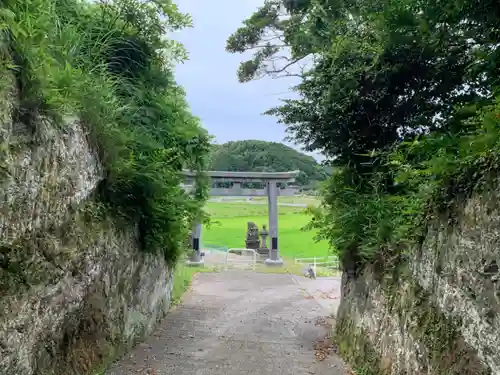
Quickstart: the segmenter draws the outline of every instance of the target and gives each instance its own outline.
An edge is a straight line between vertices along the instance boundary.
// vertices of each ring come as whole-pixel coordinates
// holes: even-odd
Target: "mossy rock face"
[[[376,352],[363,329],[358,328],[353,320],[346,316],[338,320],[336,326],[336,340],[340,352],[345,359],[353,365],[358,375],[386,375],[391,373],[383,369],[381,365],[380,355]]]
[[[359,274],[344,283],[344,297],[341,305],[339,321],[346,315],[363,326],[352,328],[353,335],[358,335],[361,328],[366,338],[371,337],[371,347],[383,357],[392,357],[392,375],[423,373],[445,375],[471,374],[488,375],[500,368],[500,354],[497,344],[500,340],[498,321],[500,310],[499,263],[497,238],[500,234],[500,211],[499,204],[500,192],[498,181],[493,190],[474,195],[455,207],[455,221],[449,222],[441,217],[427,227],[425,239],[415,248],[408,252],[406,259],[390,263],[367,265]],[[396,353],[398,349],[407,354],[413,350],[419,353],[411,369],[403,369],[404,355]],[[390,347],[385,330],[400,337]],[[354,346],[364,351],[365,344],[356,342]],[[363,365],[367,360],[353,356]]]
[[[435,303],[432,296],[419,285],[411,276],[408,265],[404,263],[383,275],[374,275],[373,269],[367,268],[358,277],[343,280],[343,298],[339,311],[336,329],[337,342],[341,353],[361,375],[401,375],[426,373],[440,375],[488,375],[492,373],[490,368],[480,359],[476,350],[466,343],[460,331],[461,322],[443,314]]]
[[[0,268],[0,368],[14,374],[66,375],[70,374],[83,375],[129,350],[137,341],[145,338],[164,315],[169,306],[172,278],[171,271],[161,255],[147,254],[140,251],[136,234],[132,229],[120,225],[95,202],[87,201],[75,210],[71,219],[59,227],[54,227],[45,232],[36,232],[32,237],[16,241],[11,248],[2,248],[1,251],[9,265]]]
[[[458,328],[460,322],[444,315],[432,301],[432,297],[416,283],[412,281],[408,298],[412,305],[400,313],[414,323],[409,333],[416,339],[424,345],[427,350],[429,362],[434,373],[446,375],[487,375],[491,374],[491,370],[479,358],[477,352],[466,343]]]
[[[39,118],[36,124],[44,138],[32,135],[26,136],[28,130],[22,127],[10,127],[0,128],[0,176],[0,209],[0,237],[6,245],[11,245],[20,239],[31,236],[37,231],[44,231],[53,226],[58,227],[68,220],[68,212],[73,204],[77,204],[89,197],[96,188],[102,178],[102,170],[96,154],[89,145],[85,131],[81,123],[75,119],[68,121],[62,129],[57,129],[55,124],[47,118]]]

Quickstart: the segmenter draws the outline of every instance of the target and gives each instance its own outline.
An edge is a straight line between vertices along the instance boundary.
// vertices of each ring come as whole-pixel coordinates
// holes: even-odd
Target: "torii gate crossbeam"
[[[271,239],[271,245],[269,253],[269,258],[265,260],[265,264],[270,265],[282,265],[284,261],[279,257],[278,236],[278,195],[292,195],[296,192],[290,188],[280,189],[277,185],[285,185],[294,182],[300,171],[282,172],[243,172],[221,171],[209,171],[205,173],[211,178],[212,185],[219,183],[228,183],[232,186],[228,188],[213,187],[210,191],[210,196],[268,196],[268,202],[269,232]],[[201,223],[196,223],[192,232],[192,238],[193,256],[187,263],[191,265],[202,265],[203,261],[200,250]],[[257,182],[264,186],[260,189],[247,189],[242,187],[242,183]],[[188,171],[182,171],[187,181],[192,180],[196,176],[196,172]],[[187,184],[183,187],[188,191],[192,190],[192,185]]]

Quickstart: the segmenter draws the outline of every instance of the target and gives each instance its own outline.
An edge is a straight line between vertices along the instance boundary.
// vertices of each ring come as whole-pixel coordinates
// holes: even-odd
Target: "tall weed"
[[[205,170],[210,138],[197,119],[190,113],[183,91],[175,82],[172,72],[173,63],[186,57],[183,46],[164,37],[166,32],[190,25],[190,18],[182,13],[169,1],[120,0],[101,2],[89,2],[77,0],[5,0],[0,11],[0,56],[4,72],[15,75],[20,99],[18,110],[21,121],[29,122],[36,116],[51,116],[57,125],[64,126],[65,118],[77,116],[88,129],[105,167],[105,179],[102,185],[101,197],[117,214],[139,223],[140,236],[144,250],[164,253],[166,261],[175,262],[181,250],[181,244],[193,218],[203,216],[202,207],[207,187],[200,173],[198,190],[194,196],[187,196],[179,185],[181,181],[180,173],[183,167],[200,171]]]

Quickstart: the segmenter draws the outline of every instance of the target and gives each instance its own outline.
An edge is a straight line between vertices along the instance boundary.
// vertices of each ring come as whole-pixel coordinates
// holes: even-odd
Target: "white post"
[[[278,194],[276,181],[270,181],[267,183],[268,197],[269,227],[269,232],[271,239],[271,244],[269,254],[269,259],[265,260],[265,264],[270,265],[282,265],[283,263],[279,256],[278,243],[278,204],[277,200]]]

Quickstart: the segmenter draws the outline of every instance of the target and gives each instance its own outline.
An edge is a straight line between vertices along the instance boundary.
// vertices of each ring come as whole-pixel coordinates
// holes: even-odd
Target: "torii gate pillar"
[[[203,260],[200,248],[200,240],[202,227],[202,223],[196,222],[193,228],[191,236],[191,244],[193,252],[191,258],[187,261],[187,265],[192,266],[204,266],[204,260]]]
[[[231,182],[232,188],[211,187],[210,195],[215,196],[268,196],[269,232],[271,239],[271,244],[269,252],[269,258],[265,260],[265,264],[271,266],[279,266],[283,265],[283,260],[279,257],[278,236],[278,195],[294,195],[295,191],[289,188],[278,191],[278,183],[286,184],[295,181],[295,178],[299,175],[300,171],[280,172],[250,172],[228,171],[207,171],[206,174],[211,178],[212,183],[223,182]],[[202,253],[200,251],[200,246],[201,224],[196,223],[192,233],[192,242],[193,254],[191,258],[188,262],[189,265],[203,265]],[[265,183],[265,189],[249,189],[242,186],[243,182],[254,182]],[[188,179],[193,179],[197,173],[190,171],[183,171],[183,175]],[[184,189],[189,192],[193,190],[193,185],[189,185],[183,184]]]
[[[283,265],[283,260],[279,258],[278,237],[278,196],[277,185],[276,181],[270,181],[267,183],[268,203],[269,231],[271,242],[271,246],[269,252],[269,258],[265,260],[265,265],[275,266],[279,266]]]

